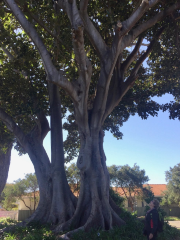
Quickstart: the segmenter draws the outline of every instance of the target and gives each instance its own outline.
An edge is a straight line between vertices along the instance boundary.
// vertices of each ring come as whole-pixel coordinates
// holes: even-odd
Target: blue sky
[[[146,120],[142,120],[138,115],[132,116],[123,126],[121,130],[124,135],[122,140],[116,140],[109,131],[105,133],[104,146],[107,159],[107,165],[123,165],[127,164],[133,166],[135,162],[140,168],[145,170],[150,179],[149,183],[154,184],[161,184],[165,183],[165,171],[169,170],[169,168],[174,166],[180,162],[180,149],[179,145],[180,141],[180,121],[176,120],[170,120],[169,117],[168,112],[159,112],[158,117],[150,117]],[[33,166],[27,154],[20,157],[14,149],[12,152],[11,163],[8,179],[9,183],[19,178],[23,178],[26,173],[34,172]],[[161,98],[156,98],[159,103],[164,103],[174,99],[171,96],[166,94],[167,95]],[[44,142],[44,145],[48,154],[50,155],[50,137],[49,133]],[[64,138],[66,137],[66,133],[64,131]]]

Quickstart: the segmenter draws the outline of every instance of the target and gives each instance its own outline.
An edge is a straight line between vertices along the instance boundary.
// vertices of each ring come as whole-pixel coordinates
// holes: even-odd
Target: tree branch
[[[70,0],[62,2],[61,0],[58,0],[58,3],[59,7],[64,9],[64,10],[67,14],[71,24],[72,28],[73,29],[78,30],[78,28],[83,26],[83,23],[78,10],[76,0]]]
[[[135,39],[143,32],[148,29],[167,16],[177,9],[180,8],[180,2],[173,4],[172,6],[159,13],[158,13],[153,17],[149,20],[147,22],[143,23],[130,32],[129,35],[125,36],[123,40],[124,46],[123,46],[124,48],[130,45],[131,42]]]
[[[89,133],[88,118],[88,114],[87,109],[89,88],[92,74],[92,66],[86,54],[84,47],[84,42],[83,29],[82,27],[77,30],[73,30],[73,44],[75,56],[75,59],[77,63],[79,72],[79,76],[77,81],[79,86],[79,93],[80,99],[81,99],[76,107],[76,121],[81,123],[78,128],[81,128],[82,132],[87,134]]]
[[[82,0],[80,6],[80,12],[84,25],[85,30],[89,38],[89,39],[96,50],[98,54],[101,59],[102,60],[103,60],[107,52],[108,47],[107,46],[104,41],[102,37],[89,18],[88,13],[87,15],[87,10],[88,0]]]
[[[32,211],[31,207],[30,207],[26,204],[24,199],[22,198],[24,197],[19,197],[20,200],[24,203],[25,207],[26,207],[31,211]]]
[[[111,109],[112,105],[110,104],[107,110],[107,103],[109,88],[109,86],[114,69],[115,68],[118,57],[124,48],[127,43],[123,41],[124,37],[125,34],[129,32],[129,31],[143,15],[145,11],[149,8],[149,4],[151,3],[151,7],[153,4],[157,3],[157,0],[151,0],[150,3],[149,2],[148,0],[143,0],[142,4],[140,6],[127,20],[122,23],[124,24],[118,23],[117,25],[115,38],[114,38],[111,50],[111,53],[108,60],[106,61],[101,62],[103,63],[104,62],[101,67],[100,80],[99,78],[97,93],[94,103],[92,118],[96,126],[97,125],[98,127],[98,122],[104,122],[107,113]]]
[[[140,36],[136,44],[136,45],[131,53],[123,63],[121,66],[122,71],[125,72],[126,72],[126,71],[129,67],[131,64],[135,59],[140,48],[142,44],[143,38],[141,37]]]
[[[77,7],[76,0],[67,1],[63,3],[59,0],[58,2],[59,6],[63,8],[67,14],[72,26],[72,38],[75,56],[75,58],[78,68],[79,72],[79,76],[75,83],[78,88],[77,90],[78,92],[79,100],[78,104],[75,104],[76,114],[76,118],[77,122],[80,122],[79,127],[82,131],[83,133],[87,133],[89,132],[88,121],[88,117],[87,106],[89,87],[91,79],[92,72],[92,68],[91,63],[87,57],[84,46],[84,40],[83,31],[84,29],[82,20]]]
[[[9,58],[10,60],[14,60],[14,56],[5,48],[2,46],[1,47],[4,52],[5,54],[6,52],[6,54]]]
[[[136,9],[128,19],[121,23],[122,22],[118,22],[116,28],[115,32],[116,32],[113,42],[112,47],[113,56],[117,51],[120,55],[121,52],[120,49],[124,49],[124,47],[122,48],[122,44],[120,44],[121,42],[122,37],[126,35],[133,27],[144,14],[148,9],[156,4],[159,0],[150,0],[152,1],[146,0],[142,0],[142,2],[140,6]]]
[[[87,12],[87,8],[89,0],[81,0],[80,3],[80,11],[83,12]]]
[[[158,32],[154,38],[149,45],[145,53],[140,57],[131,73],[127,80],[125,82],[123,88],[123,97],[125,94],[134,83],[137,78],[137,73],[140,67],[144,61],[148,56],[153,49],[154,46],[157,41],[163,32],[165,28],[163,26]]]
[[[9,115],[1,108],[0,109],[0,118],[6,126],[17,138],[20,144],[23,146],[26,144],[27,140],[25,134],[23,132],[17,125]]]
[[[14,0],[5,0],[5,1],[8,5],[12,11],[14,15],[19,22],[22,26],[26,32],[30,37],[36,46],[41,56],[45,69],[47,74],[49,74],[53,75],[53,72],[57,72],[51,60],[51,59],[50,55],[41,39],[31,23],[26,19],[24,15],[20,9],[16,4]],[[56,74],[57,76],[57,73]]]
[[[106,105],[106,109],[105,113],[103,117],[103,122],[104,122],[106,118],[114,108],[114,107],[118,105],[121,100],[126,93],[132,86],[138,77],[137,74],[138,71],[143,62],[148,56],[152,50],[157,40],[161,35],[164,30],[164,28],[161,28],[158,32],[155,37],[149,45],[145,53],[140,57],[130,75],[128,78],[125,82],[122,82],[122,84],[115,88],[115,91],[109,91],[108,96],[108,100]],[[115,80],[118,82],[119,80],[120,79]],[[112,96],[114,97],[111,97]]]
[[[73,0],[64,2],[60,0],[58,0],[58,5],[65,10],[68,16],[71,23],[72,28],[76,30],[78,30],[78,28],[83,26],[88,35],[91,42],[97,51],[102,60],[103,59],[107,50],[107,47],[104,41],[99,33],[90,20],[87,14],[87,10],[88,0],[81,0],[80,5],[80,13],[77,8],[76,0]]]
[[[34,14],[33,15],[27,6],[27,3],[25,6],[25,11],[27,11],[32,18],[42,27],[45,29],[48,34],[49,32],[49,36],[50,35],[56,39],[62,44],[63,44],[63,41],[58,37],[57,36],[57,35],[53,33],[50,29],[46,27],[42,21],[43,20],[38,19]]]
[[[146,0],[142,0],[142,1],[141,5],[137,8],[129,18],[122,23],[122,29],[123,35],[130,31],[132,28],[144,14],[149,8],[156,4],[159,0],[150,0],[152,1]]]
[[[41,141],[43,141],[47,134],[50,130],[48,121],[43,111],[39,111],[41,112],[37,113],[37,116],[40,124],[39,126],[41,134]]]
[[[9,169],[11,158],[11,152],[13,144],[11,143],[9,144],[8,144],[6,152],[7,153],[3,153],[0,148],[0,196],[5,186],[7,180]]]
[[[20,9],[16,4],[14,0],[5,0],[5,1],[8,5],[12,11],[14,15],[21,25],[26,32],[30,37],[35,45],[42,59],[45,70],[47,74],[47,80],[56,84],[66,90],[70,95],[73,100],[73,101],[78,102],[79,98],[76,91],[75,92],[73,84],[66,78],[64,71],[57,71],[57,70],[53,64],[50,55],[41,39],[31,23],[26,19],[24,15]]]

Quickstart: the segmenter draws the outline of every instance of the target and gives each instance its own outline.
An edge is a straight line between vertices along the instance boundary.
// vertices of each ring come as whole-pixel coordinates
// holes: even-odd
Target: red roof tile
[[[149,187],[147,186],[151,187],[151,191],[153,192],[155,197],[159,197],[163,195],[163,192],[167,190],[166,185],[167,184],[146,184],[142,186],[145,187]],[[122,196],[123,196],[125,195],[122,188],[119,188],[113,187],[113,190],[117,192]]]
[[[142,186],[145,187],[150,186],[151,187],[151,191],[154,193],[154,196],[158,196],[156,197],[161,196],[165,194],[163,192],[167,190],[166,184],[146,184]]]

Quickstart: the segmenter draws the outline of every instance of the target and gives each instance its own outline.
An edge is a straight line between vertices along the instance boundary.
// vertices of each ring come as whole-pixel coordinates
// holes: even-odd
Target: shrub
[[[126,210],[122,210],[121,218],[126,220],[126,224],[120,228],[117,227],[111,230],[107,231],[103,231],[100,229],[93,229],[89,232],[77,232],[70,240],[132,240],[130,239],[137,240],[143,240],[147,239],[142,235],[144,226],[143,222]],[[11,232],[4,234],[2,239],[5,240],[53,240],[58,239],[53,234],[51,230],[49,225],[41,225],[35,222],[25,227],[17,227]],[[175,228],[170,226],[166,221],[164,227],[164,232],[158,234],[157,240],[180,240],[180,234],[179,230]],[[9,219],[3,219],[0,223],[0,229],[8,225],[16,224],[16,221]]]
[[[111,188],[110,187],[109,193],[114,202],[115,202],[117,206],[122,207],[123,207],[125,199],[122,197],[116,192]]]

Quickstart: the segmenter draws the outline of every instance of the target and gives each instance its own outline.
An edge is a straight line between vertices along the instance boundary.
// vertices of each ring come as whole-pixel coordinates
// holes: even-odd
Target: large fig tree
[[[19,101],[25,112],[31,111],[25,116],[29,120],[22,121],[24,114],[20,116],[13,111],[18,109],[18,102],[11,112],[7,103],[12,97],[12,91],[10,87],[8,101],[5,101],[6,96],[2,94],[4,99],[0,109],[0,118],[7,127],[14,135],[20,147],[29,154],[31,160],[34,165],[40,189],[40,202],[38,208],[28,221],[35,220],[57,224],[55,232],[66,230],[73,227],[75,232],[80,229],[88,230],[92,227],[100,227],[107,230],[115,226],[121,226],[124,222],[117,213],[121,213],[109,196],[109,176],[106,165],[106,159],[103,147],[104,130],[110,130],[118,138],[122,137],[117,125],[128,119],[130,113],[138,112],[141,117],[146,118],[148,114],[154,115],[159,107],[153,102],[149,101],[148,97],[157,94],[153,87],[157,82],[151,81],[142,64],[154,48],[161,48],[159,40],[169,26],[169,22],[179,21],[180,1],[160,1],[156,0],[130,1],[126,0],[118,1],[59,0],[55,1],[25,1],[5,0],[1,10],[1,30],[4,35],[3,53],[10,59],[14,55],[19,56],[12,67],[8,59],[6,63],[13,73],[9,76],[9,71],[3,73],[1,80],[4,86],[15,79],[20,75],[19,86],[16,81],[16,89],[15,93],[19,97],[13,101]],[[77,165],[81,172],[81,185],[78,201],[71,192],[66,179],[64,167],[64,157],[62,137],[61,108],[61,96],[63,107],[68,106],[70,115],[68,119],[74,129],[75,138],[77,130],[80,141],[80,147]],[[51,143],[52,155],[50,161],[43,146],[43,138],[51,128]],[[21,57],[16,48],[23,35],[25,39],[19,50],[25,49],[25,54]],[[22,66],[16,64],[22,57],[25,61]],[[45,116],[50,115],[50,128]],[[146,50],[141,52],[142,45],[147,45]],[[30,126],[32,122],[36,123],[31,130]],[[45,108],[48,98],[49,106]],[[34,53],[29,58],[29,52]],[[8,31],[15,37],[9,36]],[[176,15],[175,21],[172,16]],[[28,108],[24,107],[27,102]],[[132,51],[127,47],[131,47]],[[37,75],[37,71],[41,73]]]

